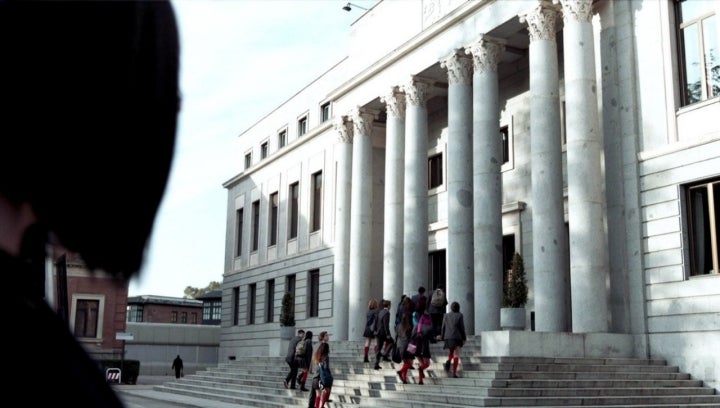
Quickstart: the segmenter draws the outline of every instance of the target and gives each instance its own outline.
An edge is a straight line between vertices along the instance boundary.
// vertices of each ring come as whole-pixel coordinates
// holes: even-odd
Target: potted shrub
[[[290,292],[286,292],[282,299],[281,309],[279,321],[281,326],[280,331],[280,338],[288,340],[294,336],[295,329],[294,304],[294,297]]]
[[[526,320],[525,305],[527,302],[528,292],[527,281],[525,276],[524,263],[520,254],[516,252],[513,256],[511,262],[511,268],[508,272],[507,277],[503,286],[503,307],[501,310],[501,328],[507,330],[524,330]]]

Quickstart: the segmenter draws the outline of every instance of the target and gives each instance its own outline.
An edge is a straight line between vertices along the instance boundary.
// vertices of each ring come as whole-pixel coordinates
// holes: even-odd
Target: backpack
[[[296,357],[300,357],[305,356],[306,350],[306,341],[304,340],[300,340],[302,341],[298,342],[295,348],[295,355]]]
[[[444,292],[441,289],[437,288],[433,294],[431,304],[434,307],[444,307],[446,304],[446,300]]]

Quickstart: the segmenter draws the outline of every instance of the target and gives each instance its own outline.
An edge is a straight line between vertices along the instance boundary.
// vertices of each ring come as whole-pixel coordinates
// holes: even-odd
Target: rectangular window
[[[720,273],[719,261],[720,257],[720,243],[718,234],[720,234],[720,178],[692,185],[687,187],[686,207],[687,223],[690,252],[690,275],[703,275]]]
[[[172,311],[171,314],[171,323],[177,323],[178,321],[178,312],[176,311]]]
[[[330,118],[330,102],[327,102],[322,105],[321,106],[321,121],[324,122],[328,121]]]
[[[275,294],[275,283],[274,278],[270,280],[266,281],[266,303],[265,307],[266,311],[266,322],[270,323],[274,321]]]
[[[303,117],[298,120],[298,136],[302,136],[306,134],[307,132],[308,121],[307,120],[307,116]]]
[[[715,12],[716,4],[712,1],[680,0],[676,10],[679,34],[679,49],[682,84],[682,105],[687,105],[715,97],[720,95],[720,50],[718,50],[718,18]]]
[[[312,174],[312,200],[311,207],[312,209],[311,214],[312,218],[311,223],[311,232],[314,232],[320,230],[322,222],[322,172],[320,171]]]
[[[243,208],[239,208],[241,209],[236,210],[236,252],[235,256],[239,258],[242,254],[242,246],[243,242],[242,239],[243,233],[243,229],[244,223],[243,225],[244,213]]]
[[[191,324],[196,324],[198,323],[197,318],[197,312],[192,312],[191,315]]]
[[[430,288],[436,288],[440,285],[446,288],[446,249],[441,250],[428,253],[428,283]]]
[[[510,147],[509,143],[510,143],[509,127],[507,125],[500,128],[501,148],[502,160],[501,165],[509,162],[510,154]]]
[[[432,189],[441,186],[443,183],[443,171],[442,154],[437,154],[428,158],[428,189]]]
[[[249,152],[245,154],[245,159],[244,168],[247,169],[251,167],[252,163],[252,154],[253,153]]]
[[[98,338],[98,325],[100,301],[93,299],[78,299],[76,302],[75,318],[74,325],[74,333],[77,338]]]
[[[260,202],[259,200],[252,203],[252,215],[253,219],[252,224],[252,251],[257,251],[259,246],[259,222]]]
[[[240,298],[239,287],[234,287],[232,290],[232,324],[236,327],[239,323],[239,310]],[[209,311],[206,317],[205,313],[205,308],[203,314],[203,320],[209,320],[210,316]]]
[[[217,321],[221,320],[222,302],[221,300],[216,300],[211,302],[212,306],[212,314],[211,319]]]
[[[288,292],[292,294],[294,300],[296,297],[295,289],[296,287],[296,276],[297,275],[293,274],[291,275],[287,275],[286,278],[286,292]]]
[[[309,272],[309,280],[308,291],[309,289],[308,297],[309,301],[308,308],[309,317],[318,317],[319,301],[319,287],[320,281],[319,270],[316,269]]]
[[[185,324],[186,323],[188,322],[188,317],[187,312],[182,312],[181,315],[181,323]]]
[[[263,159],[267,157],[269,152],[268,147],[268,143],[267,141],[261,144],[261,159]]]
[[[277,192],[270,195],[270,202],[269,225],[269,246],[273,246],[277,244],[278,226],[278,219],[279,197]]]
[[[131,305],[130,307],[129,305],[128,321],[131,322],[143,322],[144,306],[142,305]]]
[[[282,148],[287,145],[287,130],[282,130],[278,135],[278,148]]]
[[[289,186],[288,210],[289,224],[289,239],[297,238],[298,231],[299,213],[298,215],[299,207],[299,183],[295,182]]]
[[[256,297],[256,284],[254,283],[249,285],[248,295],[248,299],[247,324],[255,324],[255,319]]]

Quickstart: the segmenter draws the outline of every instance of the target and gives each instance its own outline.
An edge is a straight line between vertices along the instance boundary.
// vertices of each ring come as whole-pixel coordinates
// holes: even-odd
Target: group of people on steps
[[[331,392],[333,377],[329,360],[329,333],[325,331],[319,332],[317,350],[313,351],[313,332],[299,329],[296,336],[290,340],[286,356],[286,361],[290,368],[289,372],[284,380],[284,387],[290,389],[298,389],[297,384],[301,391],[309,391],[308,408],[324,408],[326,403],[330,401],[329,397]],[[312,391],[306,388],[306,380],[313,373],[311,384]]]

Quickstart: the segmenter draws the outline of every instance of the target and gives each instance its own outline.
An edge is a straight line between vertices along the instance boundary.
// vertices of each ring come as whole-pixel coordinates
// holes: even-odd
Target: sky
[[[342,9],[348,2],[337,0],[173,0],[173,5],[178,23],[181,49],[180,85],[182,97],[174,159],[167,188],[157,216],[144,263],[139,275],[130,282],[129,296],[149,295],[182,297],[187,286],[204,288],[212,281],[223,282],[227,192],[221,185],[242,170],[242,154],[239,150],[239,135],[345,56],[352,23],[366,12],[359,7],[370,8],[379,0],[355,0],[349,12]]]

